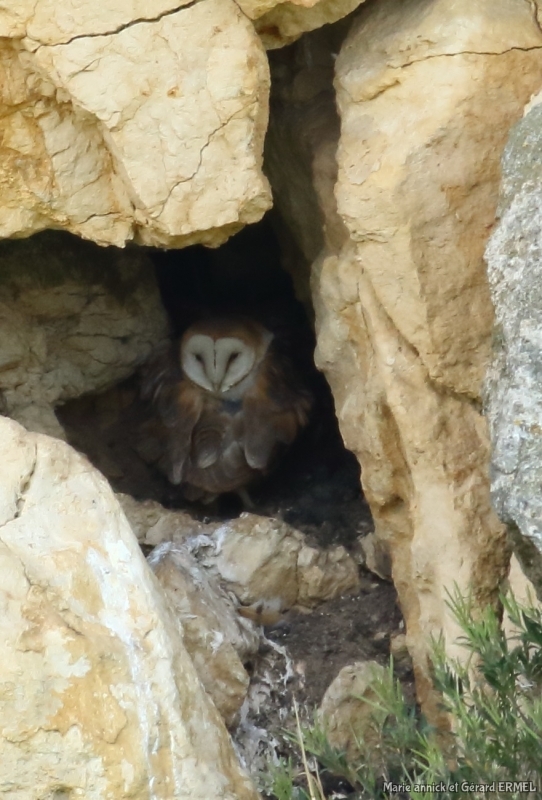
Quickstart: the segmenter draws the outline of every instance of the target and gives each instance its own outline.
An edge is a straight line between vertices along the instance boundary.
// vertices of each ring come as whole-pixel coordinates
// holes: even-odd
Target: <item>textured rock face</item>
[[[386,679],[386,669],[373,660],[364,662],[357,662],[342,669],[326,691],[319,709],[319,716],[332,746],[346,753],[348,759],[354,763],[359,762],[359,742],[363,741],[365,746],[372,744],[377,748],[378,744],[376,733],[371,727],[373,708],[371,704],[377,701],[378,697],[373,687],[375,683],[382,682]]]
[[[525,103],[542,82],[542,35],[529,5],[518,0],[451,4],[441,0],[407,4],[394,0],[383,0],[360,12],[337,58],[335,83],[342,128],[337,151],[336,208],[328,188],[335,183],[331,138],[334,120],[329,114],[327,142],[313,144],[308,123],[319,97],[300,99],[297,124],[285,111],[282,142],[305,143],[307,171],[313,186],[302,184],[325,220],[323,248],[317,258],[305,249],[305,257],[313,263],[313,292],[318,334],[317,360],[330,381],[345,442],[361,460],[363,485],[374,515],[377,533],[390,547],[394,580],[398,588],[422,702],[429,701],[425,664],[429,634],[443,631],[450,650],[457,631],[446,605],[446,590],[456,582],[465,590],[471,585],[479,603],[489,601],[506,572],[508,557],[503,528],[489,505],[489,436],[480,409],[482,381],[489,357],[493,315],[482,255],[497,203],[500,156],[510,127],[519,117]],[[281,183],[280,154],[275,153],[270,174],[273,185]],[[307,63],[298,69],[297,84],[310,85]],[[311,230],[313,219],[297,217],[297,229]],[[287,208],[287,201],[277,192],[277,205]],[[304,239],[292,228],[302,251]]]
[[[542,170],[540,158],[542,150],[542,105],[537,105],[513,129],[503,157],[499,221],[486,250],[488,272],[496,314],[493,363],[488,376],[486,391],[493,446],[492,469],[492,497],[500,517],[510,526],[520,559],[527,567],[540,593],[542,586],[542,392]]]
[[[255,26],[266,48],[273,49],[290,44],[296,40],[305,32],[317,29],[324,25],[338,21],[356,9],[365,0],[304,0],[288,2],[268,2],[264,0],[240,0],[239,4],[251,18],[255,19]]]
[[[88,800],[119,800],[127,797],[142,800],[219,800],[256,799],[257,794],[240,771],[222,721],[201,686],[158,587],[143,558],[127,522],[106,481],[66,444],[38,434],[27,433],[14,421],[0,419],[0,557],[2,561],[0,682],[2,687],[0,757],[0,795],[7,800],[32,800],[38,797],[80,796]]]
[[[208,526],[196,520],[186,512],[167,510],[160,503],[151,500],[139,501],[130,495],[118,493],[117,497],[129,522],[131,527],[140,543],[147,546],[154,546],[164,543],[181,543],[191,536],[208,533]]]
[[[214,572],[243,605],[252,608],[258,617],[260,611],[280,612],[293,606],[314,607],[320,603],[348,593],[355,593],[359,588],[359,577],[356,562],[341,545],[322,550],[307,545],[303,534],[280,521],[244,513],[240,518],[214,528],[210,536],[194,537],[190,546],[202,564]]]
[[[182,641],[188,652],[203,685],[228,725],[233,724],[245,699],[249,685],[249,676],[242,663],[257,654],[260,642],[260,637],[254,624],[240,616],[231,598],[206,572],[185,548],[169,542],[154,550],[149,559],[149,563],[163,588],[180,627]]]
[[[212,582],[217,578],[243,605],[253,609],[257,617],[259,610],[277,613],[295,606],[310,607],[345,594],[355,593],[360,587],[357,563],[343,546],[334,546],[327,549],[320,549],[309,545],[304,534],[279,520],[247,513],[225,523],[197,523],[186,513],[167,510],[153,501],[140,502],[123,494],[119,498],[130,523],[140,542],[147,545],[162,545],[167,548],[172,544],[179,545],[186,556],[194,554],[200,566],[207,570]]]
[[[32,429],[60,436],[62,432],[53,412],[54,405],[90,392],[100,391],[129,376],[167,334],[168,325],[155,280],[152,265],[144,254],[133,251],[104,250],[63,234],[49,233],[26,240],[0,243],[0,396],[3,400],[4,411]]]
[[[0,104],[3,120],[0,237],[28,234],[46,227],[60,227],[98,242],[121,245],[130,238],[146,244],[180,246],[197,240],[217,245],[244,224],[258,220],[270,204],[269,187],[261,172],[261,152],[267,120],[268,67],[262,44],[251,23],[232,0],[203,0],[197,3],[108,0],[99,4],[86,3],[74,13],[70,0],[54,3],[43,0],[36,3],[19,3],[15,9],[0,8],[0,32],[5,38],[0,44]]]
[[[270,54],[272,78],[271,110],[265,155],[267,172],[271,177],[277,207],[292,236],[293,242],[283,242],[283,256],[285,267],[291,271],[297,294],[311,312],[313,302],[318,303],[318,295],[310,296],[310,278],[313,264],[323,250],[326,239],[330,248],[340,249],[347,233],[337,214],[334,190],[337,177],[336,153],[340,127],[333,85],[335,54],[339,52],[351,21],[345,21],[305,36],[301,45]]]

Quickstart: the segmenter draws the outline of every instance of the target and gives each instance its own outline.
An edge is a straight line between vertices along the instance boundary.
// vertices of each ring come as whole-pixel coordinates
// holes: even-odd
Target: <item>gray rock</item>
[[[486,250],[488,273],[496,315],[492,363],[486,381],[486,408],[490,423],[493,447],[492,466],[492,498],[497,511],[514,535],[516,546],[525,536],[522,549],[542,553],[542,105],[537,105],[513,128],[503,158],[503,172],[498,224],[491,237]]]

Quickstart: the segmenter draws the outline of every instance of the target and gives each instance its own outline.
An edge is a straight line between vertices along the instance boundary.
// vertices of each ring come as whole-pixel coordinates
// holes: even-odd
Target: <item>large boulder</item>
[[[198,241],[216,245],[245,224],[259,219],[270,204],[269,186],[261,171],[261,153],[267,121],[268,68],[264,48],[253,26],[233,0],[203,0],[194,4],[161,0],[157,3],[110,1],[80,4],[75,14],[70,0],[41,0],[0,9],[0,107],[3,120],[0,226],[0,237],[29,234],[47,227],[62,228],[102,244],[122,245],[131,238],[146,244],[178,246]]]
[[[143,545],[156,545],[157,557],[150,556],[151,562],[162,569],[172,560],[179,559],[177,567],[186,573],[193,561],[190,556],[196,556],[198,569],[205,569],[212,584],[216,581],[235,596],[248,616],[258,618],[260,611],[269,611],[278,614],[293,607],[312,608],[326,601],[348,594],[355,594],[360,588],[359,571],[356,561],[343,546],[337,545],[323,549],[310,544],[306,535],[281,520],[247,513],[225,522],[198,522],[185,512],[166,509],[154,501],[138,501],[127,495],[119,495],[119,499],[132,528]],[[177,548],[184,554],[173,558]]]
[[[374,748],[375,756],[378,752],[379,742],[374,719],[375,713],[374,705],[379,703],[379,694],[374,688],[386,683],[387,671],[382,665],[374,661],[360,661],[343,667],[327,689],[318,710],[318,716],[332,747],[343,752],[351,763],[359,763],[361,750],[363,756]]]
[[[188,652],[202,683],[229,727],[234,725],[247,694],[250,679],[244,665],[257,654],[260,642],[258,631],[254,624],[238,614],[237,608],[230,595],[197,562],[186,547],[168,542],[152,551],[148,562],[161,585],[179,626],[183,643]]]
[[[158,585],[144,559],[126,519],[106,480],[65,443],[26,431],[16,423],[3,417],[0,421],[0,558],[2,564],[0,662],[0,728],[0,795],[7,800],[34,800],[38,797],[84,796],[85,800],[120,800],[124,798],[171,800],[256,800],[257,793],[240,769],[221,718],[204,691]]]
[[[287,220],[295,213],[296,197],[283,195],[291,152],[305,150],[297,168],[299,211],[290,231],[311,269],[318,339],[317,361],[331,383],[344,442],[360,459],[364,489],[374,516],[377,535],[389,548],[422,703],[435,711],[426,664],[431,635],[443,632],[449,652],[456,652],[457,627],[447,605],[447,593],[456,583],[482,604],[493,600],[508,568],[509,556],[504,529],[491,506],[489,488],[489,434],[481,409],[482,382],[490,357],[493,311],[482,254],[497,206],[500,158],[510,128],[522,114],[523,106],[542,83],[542,33],[530,6],[518,0],[466,2],[382,0],[361,9],[341,48],[334,68],[340,123],[340,135],[328,94],[321,85],[322,65],[299,56],[280,66],[295,90],[296,114],[283,103],[283,131],[270,142],[270,178],[277,191],[277,204]],[[327,124],[318,123],[325,136],[312,136],[317,105],[327,109]],[[324,221],[320,252],[314,256],[317,215]],[[280,86],[274,94],[276,113],[281,114]],[[311,69],[319,71],[311,85]]]

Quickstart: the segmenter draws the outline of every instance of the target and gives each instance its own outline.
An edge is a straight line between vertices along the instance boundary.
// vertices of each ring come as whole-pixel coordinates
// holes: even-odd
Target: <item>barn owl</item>
[[[267,472],[281,447],[291,444],[306,423],[312,399],[296,378],[291,363],[274,349],[272,333],[256,321],[239,317],[199,321],[188,329],[178,343],[149,364],[143,378],[143,397],[151,399],[167,432],[167,474],[173,484],[182,484],[189,499],[209,501],[221,493],[238,492],[243,496],[244,489],[254,478]]]

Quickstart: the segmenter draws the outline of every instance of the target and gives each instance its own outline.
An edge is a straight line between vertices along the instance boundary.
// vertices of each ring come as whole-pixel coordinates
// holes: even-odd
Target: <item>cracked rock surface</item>
[[[107,482],[88,462],[64,443],[39,434],[28,433],[15,422],[0,417],[0,559],[2,563],[0,673],[1,686],[0,795],[7,800],[25,800],[62,794],[93,800],[256,800],[257,794],[240,768],[219,714],[203,690],[160,589],[142,555],[128,523]]]
[[[279,48],[290,44],[298,39],[303,33],[314,30],[342,19],[352,12],[366,0],[293,0],[289,2],[276,2],[276,0],[238,0],[239,4],[248,16],[255,20],[255,26],[266,48],[271,49]]]
[[[456,643],[458,631],[445,599],[456,584],[483,605],[493,598],[507,572],[509,555],[503,528],[491,506],[489,487],[490,443],[486,420],[481,413],[482,382],[489,362],[493,313],[483,254],[497,205],[501,155],[510,129],[542,81],[542,35],[530,4],[513,0],[451,4],[439,0],[409,6],[390,0],[378,5],[351,29],[337,63],[336,84],[342,133],[338,153],[337,210],[349,233],[337,260],[327,253],[320,261],[320,290],[324,296],[320,351],[321,365],[327,366],[333,387],[339,377],[335,366],[353,336],[363,343],[361,365],[348,358],[350,376],[365,374],[367,388],[359,411],[343,392],[339,403],[346,441],[355,442],[363,466],[364,488],[374,514],[377,534],[390,544],[393,572],[407,626],[407,642],[413,657],[420,700],[437,715],[424,667],[429,636],[443,632],[449,654],[461,653]],[[347,305],[348,337],[330,326],[341,293]]]
[[[486,387],[488,416],[490,421],[493,446],[492,469],[492,496],[498,513],[516,535],[514,539],[521,562],[533,562],[528,549],[529,543],[538,550],[538,574],[532,575],[540,589],[542,541],[542,380],[542,170],[540,165],[542,105],[536,105],[513,129],[503,157],[501,199],[498,224],[490,239],[486,252],[488,271],[496,315],[494,339],[494,356]]]
[[[260,644],[260,633],[252,622],[240,616],[231,597],[211,575],[199,564],[186,547],[168,541],[153,551],[149,557],[148,562],[161,585],[178,623],[182,639],[204,687],[229,727],[237,723],[239,711],[247,695],[250,679],[243,665],[257,654]]]
[[[216,580],[234,594],[239,602],[255,612],[271,612],[278,616],[295,605],[306,610],[336,597],[356,593],[359,589],[358,567],[352,555],[341,545],[322,548],[312,545],[303,533],[281,520],[245,512],[240,517],[221,522],[199,522],[184,511],[172,511],[151,500],[138,501],[128,495],[118,494],[119,501],[140,543],[145,546],[157,546],[156,564],[162,564],[162,549],[164,558],[171,558],[170,548],[185,550],[189,565],[195,556],[200,566],[208,571],[211,581]]]
[[[132,239],[145,244],[178,246],[196,242],[217,245],[245,224],[258,220],[270,205],[270,190],[261,170],[261,153],[267,121],[268,69],[264,48],[253,26],[233,0],[202,0],[194,3],[150,2],[122,3],[115,0],[99,4],[45,1],[18,5],[16,10],[0,9],[0,87],[0,107],[4,123],[0,185],[4,199],[0,211],[0,237],[30,233],[48,227],[60,227],[102,244],[122,245]]]

